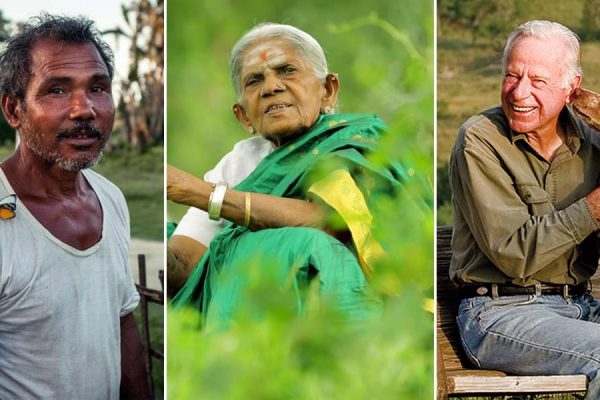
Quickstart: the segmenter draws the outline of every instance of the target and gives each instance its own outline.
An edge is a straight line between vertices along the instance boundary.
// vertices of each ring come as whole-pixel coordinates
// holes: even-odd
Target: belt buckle
[[[535,295],[536,297],[540,297],[542,294],[542,290],[541,283],[536,283],[535,286]]]
[[[488,293],[488,289],[486,286],[482,285],[482,286],[477,287],[475,291],[477,295],[482,296],[486,295]]]
[[[569,285],[565,284],[562,288],[563,296],[566,300],[566,298],[570,298],[572,296],[569,293]]]

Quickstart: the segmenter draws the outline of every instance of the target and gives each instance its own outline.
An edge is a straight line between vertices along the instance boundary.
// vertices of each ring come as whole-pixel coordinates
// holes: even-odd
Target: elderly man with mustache
[[[129,219],[124,197],[118,189],[103,177],[87,169],[97,162],[112,130],[115,114],[112,92],[113,64],[111,50],[99,37],[92,21],[82,18],[57,17],[45,14],[28,22],[20,33],[10,39],[0,57],[0,94],[3,113],[10,126],[18,131],[21,142],[14,154],[0,164],[0,198],[3,211],[0,221],[0,398],[94,399],[149,398],[149,393],[139,339],[132,312],[139,300],[128,265]]]

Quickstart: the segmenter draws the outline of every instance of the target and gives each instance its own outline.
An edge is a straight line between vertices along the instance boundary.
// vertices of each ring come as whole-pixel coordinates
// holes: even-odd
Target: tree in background
[[[600,39],[600,0],[586,0],[583,5],[582,24],[582,28],[580,34],[582,39],[591,40],[595,39],[596,40]]]
[[[15,138],[15,132],[7,123],[4,118],[0,118],[0,145],[8,144],[9,143],[13,143]],[[11,30],[9,28],[10,21],[5,18],[1,9],[0,11],[0,44],[5,42],[9,38],[11,34]]]
[[[103,33],[127,37],[131,40],[129,54],[130,60],[128,77],[120,81],[120,97],[117,107],[122,121],[121,137],[122,141],[132,148],[141,151],[152,145],[162,144],[164,136],[163,104],[164,70],[164,0],[132,0],[128,5],[122,4],[122,12],[127,28],[127,32],[118,28]]]
[[[472,43],[475,44],[479,38],[489,38],[502,32],[505,24],[514,10],[512,2],[493,0],[447,0],[440,3],[438,7],[440,19],[457,28],[463,29],[467,29],[471,34]]]

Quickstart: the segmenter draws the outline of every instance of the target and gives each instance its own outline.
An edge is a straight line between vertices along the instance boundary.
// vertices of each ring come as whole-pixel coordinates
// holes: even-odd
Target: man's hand
[[[121,342],[121,378],[120,395],[121,399],[151,399],[150,393],[149,378],[146,372],[143,348],[139,334],[135,323],[135,319],[132,312],[120,318]]]
[[[586,196],[586,198],[594,216],[596,220],[600,221],[600,187],[598,188],[597,188]]]

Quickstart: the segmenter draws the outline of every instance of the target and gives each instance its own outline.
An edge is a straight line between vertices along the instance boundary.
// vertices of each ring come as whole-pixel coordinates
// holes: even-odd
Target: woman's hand
[[[195,177],[190,174],[170,165],[167,165],[167,182],[166,186],[167,192],[167,199],[175,202],[181,204],[192,206],[206,210],[208,205],[208,198],[212,189],[211,185],[205,181]]]

